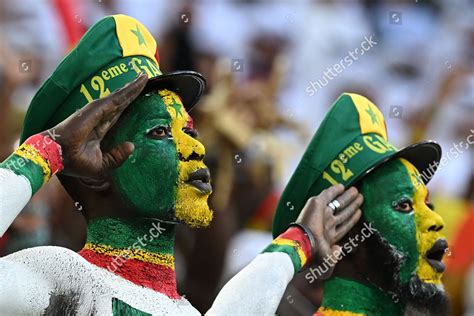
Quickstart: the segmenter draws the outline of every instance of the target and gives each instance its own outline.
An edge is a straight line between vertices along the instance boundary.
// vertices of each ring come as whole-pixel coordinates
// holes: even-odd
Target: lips
[[[185,183],[186,183],[193,186],[197,189],[202,193],[204,194],[208,194],[212,193],[212,187],[210,183],[210,174],[209,169],[205,168],[203,168],[195,171],[189,174],[188,179]]]
[[[444,239],[438,239],[434,244],[428,251],[425,256],[426,259],[430,265],[435,271],[440,273],[445,271],[445,264],[441,261],[448,247],[447,241]]]

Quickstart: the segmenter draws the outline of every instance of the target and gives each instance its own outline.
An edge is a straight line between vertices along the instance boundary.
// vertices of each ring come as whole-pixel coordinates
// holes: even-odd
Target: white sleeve
[[[222,289],[215,300],[212,306],[206,315],[274,315],[286,288],[288,284],[294,276],[294,268],[291,259],[286,253],[278,252],[260,254],[248,265],[228,282]]]
[[[8,169],[0,168],[0,237],[3,235],[16,217],[32,197],[32,189],[29,181],[26,177],[17,175],[12,171]]]

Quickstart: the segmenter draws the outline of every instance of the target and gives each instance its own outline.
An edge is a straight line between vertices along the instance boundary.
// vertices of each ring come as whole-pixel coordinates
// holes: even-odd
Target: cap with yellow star
[[[192,71],[179,71],[163,74],[160,69],[157,45],[155,40],[145,26],[135,19],[125,15],[115,15],[105,17],[96,23],[86,32],[77,45],[63,60],[41,87],[32,100],[25,118],[21,141],[22,142],[32,135],[45,130],[54,126],[93,100],[104,97],[119,88],[134,80],[138,73],[144,72],[148,75],[149,79],[144,91],[166,89],[176,92],[189,112],[198,100],[205,88],[205,80],[200,74]]]
[[[281,234],[291,222],[295,221],[308,199],[319,194],[325,189],[332,185],[340,183],[347,187],[355,184],[376,168],[392,159],[398,158],[404,158],[411,162],[420,172],[432,176],[441,157],[441,147],[434,141],[424,141],[399,150],[388,141],[384,117],[378,108],[368,99],[360,95],[348,93],[344,93],[333,104],[307,148],[300,162],[281,196],[273,221],[273,233],[275,237]],[[432,177],[423,177],[422,179],[426,184]]]

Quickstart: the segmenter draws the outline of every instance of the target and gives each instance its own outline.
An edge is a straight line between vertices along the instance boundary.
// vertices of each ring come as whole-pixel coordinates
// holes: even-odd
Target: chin
[[[446,293],[442,285],[443,284],[435,284],[423,281],[416,275],[411,278],[409,282],[401,285],[400,297],[406,304],[406,312],[410,315],[444,315],[450,315],[449,301]]]
[[[371,249],[377,249],[374,254],[376,259],[373,263],[373,269],[380,275],[386,275],[382,284],[376,284],[381,288],[405,305],[406,307],[405,315],[430,315],[434,316],[441,315],[450,315],[449,308],[449,301],[446,293],[440,281],[442,274],[437,272],[431,267],[422,263],[416,272],[414,271],[412,277],[407,281],[400,280],[400,272],[405,263],[405,256],[385,240],[379,233],[376,233],[369,241],[373,243]],[[379,262],[376,266],[374,262]],[[380,262],[385,263],[380,266]],[[427,274],[428,270],[432,271]]]
[[[200,192],[195,188],[189,185],[184,184],[179,186],[177,191],[176,210],[176,218],[180,221],[194,228],[201,228],[209,226],[213,217],[213,213],[208,204],[208,199],[210,194],[204,194]]]

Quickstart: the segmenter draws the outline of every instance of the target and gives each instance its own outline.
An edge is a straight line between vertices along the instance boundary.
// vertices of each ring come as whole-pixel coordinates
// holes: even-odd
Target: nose
[[[422,227],[420,227],[422,231],[434,232],[438,232],[442,230],[444,227],[444,222],[441,216],[433,211],[429,209],[426,209],[423,215],[425,218],[422,222]]]
[[[428,230],[429,231],[434,231],[436,232],[441,230],[445,227],[442,225],[433,225],[429,227]]]
[[[183,134],[178,141],[178,153],[180,161],[203,161],[205,154],[205,148],[203,144],[194,138],[184,133]]]

